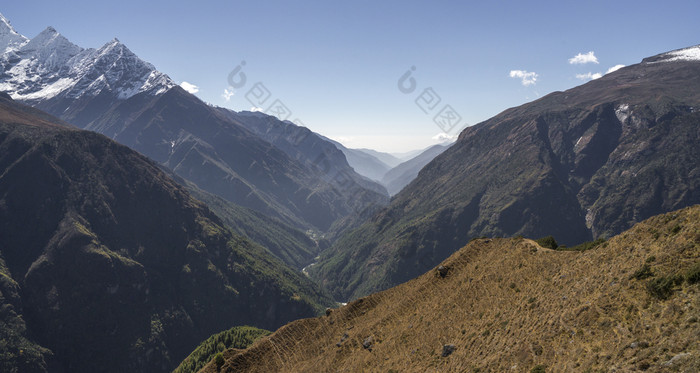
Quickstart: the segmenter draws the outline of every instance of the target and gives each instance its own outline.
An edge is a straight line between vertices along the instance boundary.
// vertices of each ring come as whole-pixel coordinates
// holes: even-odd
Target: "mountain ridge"
[[[564,92],[554,92],[533,102],[508,109],[488,120],[464,130],[455,144],[424,167],[416,178],[392,199],[391,204],[354,231],[347,233],[321,255],[320,261],[309,273],[339,299],[351,299],[401,283],[427,270],[474,237],[526,235],[532,237],[552,235],[561,243],[571,245],[620,232],[646,217],[700,202],[700,170],[697,166],[700,116],[696,109],[700,104],[700,64],[698,60],[674,60],[658,63],[644,62],[626,67]]]

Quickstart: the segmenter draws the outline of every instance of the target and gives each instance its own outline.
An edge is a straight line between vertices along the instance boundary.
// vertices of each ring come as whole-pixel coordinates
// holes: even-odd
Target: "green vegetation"
[[[648,278],[654,276],[654,274],[648,264],[644,264],[643,266],[632,274],[631,279],[635,279],[640,280]]]
[[[220,352],[216,354],[214,358],[215,366],[216,364],[217,369],[219,369],[222,367],[225,362],[222,352]],[[194,372],[196,372],[195,370]]]
[[[593,241],[588,241],[575,246],[569,247],[562,245],[556,248],[557,250],[566,251],[583,251],[590,250],[598,246],[605,244],[606,241],[605,238],[599,238]]]
[[[39,371],[46,370],[45,358],[52,355],[51,351],[29,340],[26,335],[26,326],[22,317],[16,311],[9,298],[18,298],[19,285],[13,280],[0,252],[0,372],[11,372],[16,371],[18,367],[22,367],[27,371]]]
[[[545,373],[546,371],[546,365],[537,365],[531,369],[530,373]]]
[[[251,345],[258,339],[271,333],[268,331],[248,326],[238,326],[211,336],[197,347],[172,373],[192,373],[197,372],[205,366],[213,358],[218,369],[222,366],[224,362],[222,352],[229,348],[244,349]]]
[[[674,287],[681,284],[683,280],[683,277],[678,275],[673,275],[669,276],[665,276],[650,280],[647,284],[647,289],[650,294],[655,297],[661,300],[668,299],[672,295],[674,291]]]
[[[655,274],[649,264],[657,260],[655,256],[650,256],[645,260],[645,264],[639,269],[632,274],[631,279],[641,280],[651,278],[646,284],[646,288],[650,295],[658,299],[663,300],[667,299],[674,293],[676,286],[680,285],[685,281],[690,285],[700,282],[700,263],[697,263],[689,268],[683,273],[679,273],[669,274],[655,278]]]
[[[700,261],[693,266],[686,272],[685,277],[686,281],[690,284],[694,284],[700,282]]]
[[[554,238],[553,236],[549,235],[536,240],[536,241],[540,246],[554,250],[558,248],[558,244]]]

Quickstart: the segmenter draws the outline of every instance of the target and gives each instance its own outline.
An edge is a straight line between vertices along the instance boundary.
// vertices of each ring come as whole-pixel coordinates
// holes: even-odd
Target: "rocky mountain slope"
[[[353,180],[351,188],[341,189],[329,181],[324,169],[304,164],[230,119],[217,108],[208,105],[182,89],[152,65],[142,60],[116,39],[97,49],[85,49],[73,44],[51,27],[30,40],[19,38],[8,22],[0,22],[0,45],[8,45],[0,59],[0,90],[8,93],[15,99],[46,111],[82,128],[96,131],[132,148],[166,166],[204,190],[213,193],[239,205],[253,209],[300,229],[311,229],[322,232],[329,230],[334,223],[368,207],[388,203],[385,191],[369,189]]]
[[[33,108],[19,105],[4,94],[0,99],[0,316],[0,370],[36,372],[111,371],[155,372],[172,370],[197,344],[212,334],[236,325],[253,325],[264,328],[275,328],[291,320],[316,314],[331,301],[300,273],[287,267],[260,247],[224,228],[222,221],[145,157],[96,133],[65,127],[64,123]]]
[[[655,56],[564,92],[554,92],[538,100],[506,111],[461,133],[457,142],[421,170],[417,178],[392,199],[390,206],[376,214],[356,230],[346,234],[324,254],[310,274],[332,291],[338,299],[351,299],[407,281],[437,264],[474,237],[525,235],[531,237],[553,236],[561,243],[572,245],[599,237],[611,236],[650,216],[700,202],[700,111],[700,45]]]
[[[520,238],[474,240],[431,271],[397,287],[356,300],[321,317],[294,321],[245,350],[230,350],[224,353],[224,361],[211,361],[202,372],[316,372],[320,371],[433,372],[595,372],[599,371],[696,372],[700,367],[700,205],[654,217],[588,251],[554,251],[541,247],[532,240]]]

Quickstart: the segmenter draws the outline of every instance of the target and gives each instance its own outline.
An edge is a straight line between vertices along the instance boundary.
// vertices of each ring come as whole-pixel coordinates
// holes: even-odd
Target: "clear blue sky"
[[[290,120],[298,119],[309,128],[353,147],[367,147],[390,152],[406,151],[434,144],[433,137],[442,132],[433,119],[448,104],[462,119],[458,126],[480,122],[507,108],[525,103],[551,92],[570,88],[586,81],[575,76],[606,72],[611,66],[635,64],[644,57],[700,43],[700,1],[554,1],[546,2],[494,1],[478,3],[463,1],[174,1],[50,1],[24,0],[3,2],[0,11],[20,33],[31,38],[50,25],[81,47],[99,47],[115,37],[177,82],[188,82],[198,87],[197,96],[212,104],[239,110],[250,110],[253,106],[245,96],[260,81],[270,97],[260,108],[265,109],[277,99],[291,111]],[[229,74],[242,60],[247,82],[226,100],[223,96]],[[404,93],[399,90],[397,81],[411,66],[416,89],[409,91],[411,81],[406,79]],[[593,51],[598,63],[571,64],[568,59]],[[524,85],[532,77],[525,72],[538,74],[534,82]],[[425,114],[415,102],[422,102]]]

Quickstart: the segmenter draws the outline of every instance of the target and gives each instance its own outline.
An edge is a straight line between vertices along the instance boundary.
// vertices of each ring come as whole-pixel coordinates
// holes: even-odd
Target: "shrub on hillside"
[[[554,250],[555,249],[559,246],[553,236],[550,235],[536,240],[536,241],[540,246]]]
[[[634,279],[640,280],[648,278],[653,276],[654,275],[649,265],[648,264],[644,264],[643,266],[632,274],[631,278]]]
[[[224,364],[223,351],[229,348],[235,348],[242,349],[246,348],[259,338],[271,333],[269,331],[247,326],[239,326],[214,335],[203,342],[175,369],[173,373],[191,373],[196,372],[203,368],[207,363],[213,359],[218,369]]]
[[[700,282],[700,262],[698,262],[686,272],[686,276],[685,277],[686,281],[690,284],[694,284]]]
[[[667,276],[658,278],[651,280],[647,283],[647,289],[650,294],[655,297],[661,300],[668,299],[673,293],[675,285],[679,285],[683,281],[683,277],[679,275],[675,275],[671,276]]]

